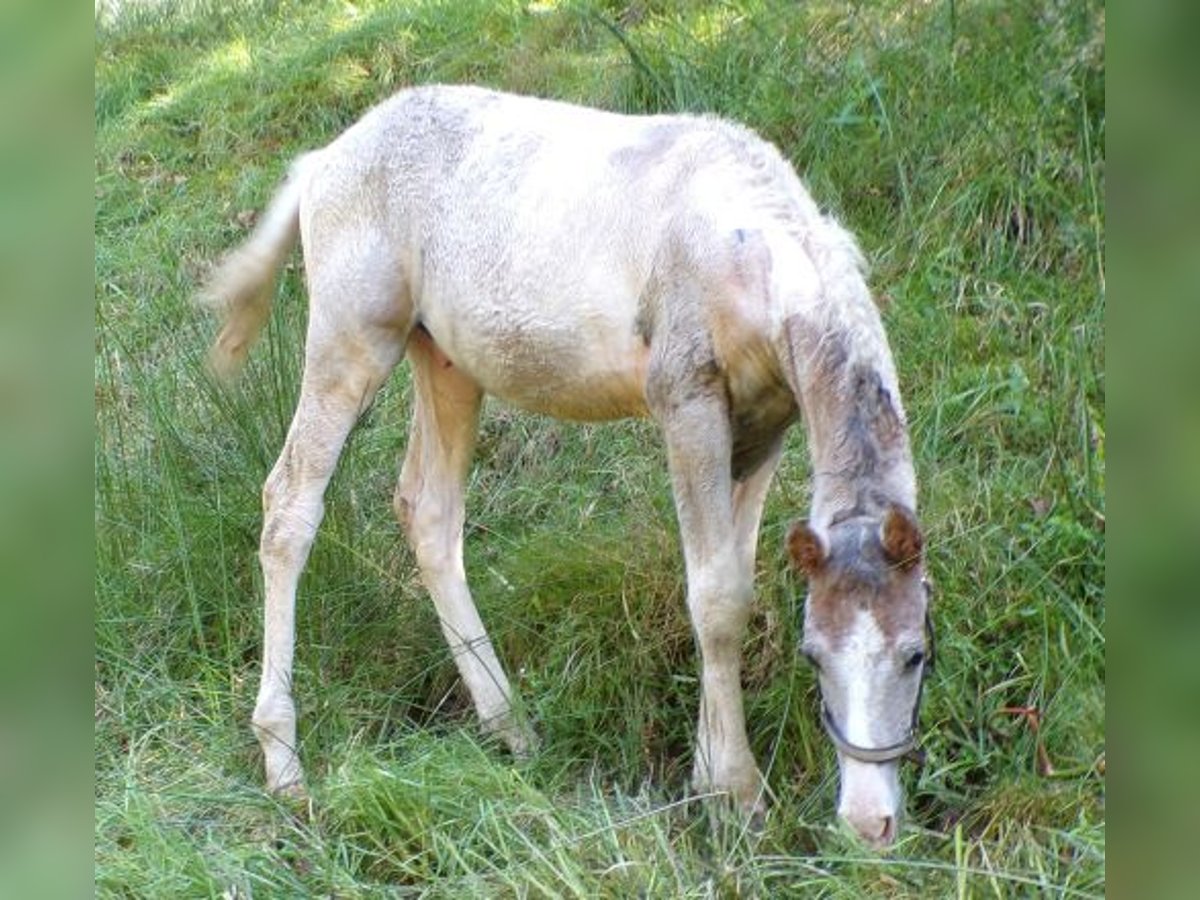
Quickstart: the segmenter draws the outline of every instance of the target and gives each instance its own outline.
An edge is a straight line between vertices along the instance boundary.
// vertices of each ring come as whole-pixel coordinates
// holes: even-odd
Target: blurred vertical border
[[[92,407],[83,369],[93,325],[93,292],[87,289],[91,204],[82,183],[93,131],[86,105],[86,50],[92,34],[81,5],[49,0],[18,0],[0,5],[0,896],[77,896],[87,892],[89,730],[84,693],[92,620]],[[1119,0],[1108,5],[1114,20],[1114,161],[1106,207],[1115,225],[1108,267],[1119,290],[1108,314],[1109,355],[1119,379],[1108,388],[1113,521],[1109,575],[1112,720],[1109,729],[1117,838],[1109,872],[1114,896],[1165,897],[1195,896],[1191,830],[1200,799],[1195,763],[1200,757],[1200,55],[1200,5],[1188,0]]]
[[[1106,180],[1113,239],[1109,261],[1116,294],[1106,316],[1107,349],[1117,379],[1108,389],[1111,468],[1113,534],[1108,542],[1110,751],[1109,789],[1118,797],[1110,819],[1118,833],[1108,871],[1113,896],[1196,897],[1193,827],[1200,800],[1196,763],[1200,756],[1200,55],[1200,4],[1184,0],[1109,3],[1113,24],[1112,58],[1117,76],[1109,96],[1118,114],[1111,131],[1115,169]]]
[[[88,111],[88,50],[94,33],[81,5],[51,0],[18,0],[0,5],[0,897],[83,896],[90,891],[88,809],[91,748],[85,681],[92,656],[93,506],[92,405],[86,366],[93,327],[91,196],[84,185],[93,143],[93,117]]]

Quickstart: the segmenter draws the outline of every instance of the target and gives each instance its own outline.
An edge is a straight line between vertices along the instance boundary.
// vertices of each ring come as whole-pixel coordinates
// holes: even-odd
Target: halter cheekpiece
[[[927,647],[927,654],[923,664],[916,699],[913,707],[910,725],[906,735],[898,742],[880,747],[865,747],[849,741],[836,721],[827,704],[822,700],[822,722],[828,736],[841,753],[860,762],[879,764],[907,758],[919,763],[924,762],[924,754],[918,747],[920,710],[924,685],[928,674],[934,666],[936,655],[936,634],[927,604],[924,619]],[[929,596],[932,592],[931,583],[923,577],[922,584]]]

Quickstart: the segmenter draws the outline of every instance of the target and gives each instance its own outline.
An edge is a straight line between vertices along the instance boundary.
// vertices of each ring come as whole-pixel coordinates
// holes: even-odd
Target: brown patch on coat
[[[790,395],[781,391],[773,392],[764,391],[751,402],[739,404],[731,410],[732,453],[731,462],[731,475],[735,481],[741,481],[754,474],[771,455],[779,444],[786,430],[798,418],[798,409]],[[737,401],[731,398],[731,407]]]
[[[809,579],[809,591],[806,606],[806,626],[823,634],[836,647],[851,627],[859,610],[870,610],[883,634],[892,640],[905,631],[921,630],[927,598],[921,583],[919,556],[909,565],[899,565],[891,559],[882,539],[883,531],[879,520],[868,516],[858,516],[830,527],[826,557],[811,569],[801,564]],[[789,534],[789,555],[795,558],[797,553],[809,551],[813,537],[794,527]],[[893,526],[911,537],[906,524],[915,525],[915,519],[897,520]],[[792,547],[793,531],[797,541],[796,549]]]
[[[809,381],[825,395],[830,395],[841,387],[849,360],[849,340],[847,335],[839,331],[824,330],[804,320],[799,316],[793,316],[784,323],[792,346],[799,357],[796,361],[807,374]]]
[[[884,386],[879,372],[866,366],[858,365],[853,370],[853,390],[854,402],[863,427],[883,451],[892,450],[903,438],[905,433],[903,424],[889,390]]]

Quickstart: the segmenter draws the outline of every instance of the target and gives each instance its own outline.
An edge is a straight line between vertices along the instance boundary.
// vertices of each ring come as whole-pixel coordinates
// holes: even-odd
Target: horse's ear
[[[901,506],[893,504],[885,514],[880,527],[880,539],[885,555],[889,561],[906,571],[914,567],[921,559],[924,541],[918,524],[913,513]]]
[[[805,520],[791,524],[787,534],[786,543],[789,560],[792,566],[811,578],[823,569],[828,558],[828,549],[823,539]]]

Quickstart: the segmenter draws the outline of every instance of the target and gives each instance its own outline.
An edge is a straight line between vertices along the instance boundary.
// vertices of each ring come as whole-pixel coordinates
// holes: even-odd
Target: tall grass
[[[161,0],[96,17],[96,881],[103,896],[1094,896],[1104,893],[1104,8],[1097,2],[698,3],[679,0],[538,3]],[[817,721],[814,684],[795,656],[801,588],[783,574],[778,551],[785,526],[808,507],[803,435],[797,429],[766,509],[745,674],[751,740],[777,799],[764,833],[752,838],[685,791],[698,686],[674,520],[658,437],[647,422],[577,427],[488,406],[470,487],[466,561],[478,603],[544,739],[537,758],[516,764],[481,738],[388,503],[408,418],[407,373],[401,368],[356,429],[328,495],[328,512],[300,589],[295,690],[313,805],[299,817],[262,794],[259,752],[247,725],[256,689],[260,606],[255,558],[261,482],[280,447],[296,396],[305,308],[297,270],[286,271],[268,337],[234,390],[216,390],[200,365],[212,328],[188,302],[208,262],[240,239],[294,154],[328,140],[393,89],[425,81],[476,82],[627,111],[706,110],[743,120],[783,148],[819,200],[858,233],[872,262],[909,408],[934,580],[940,661],[925,706],[927,765],[905,773],[910,815],[898,848],[881,858],[864,852],[832,826],[834,759]],[[1007,711],[1036,706],[1040,728]]]

